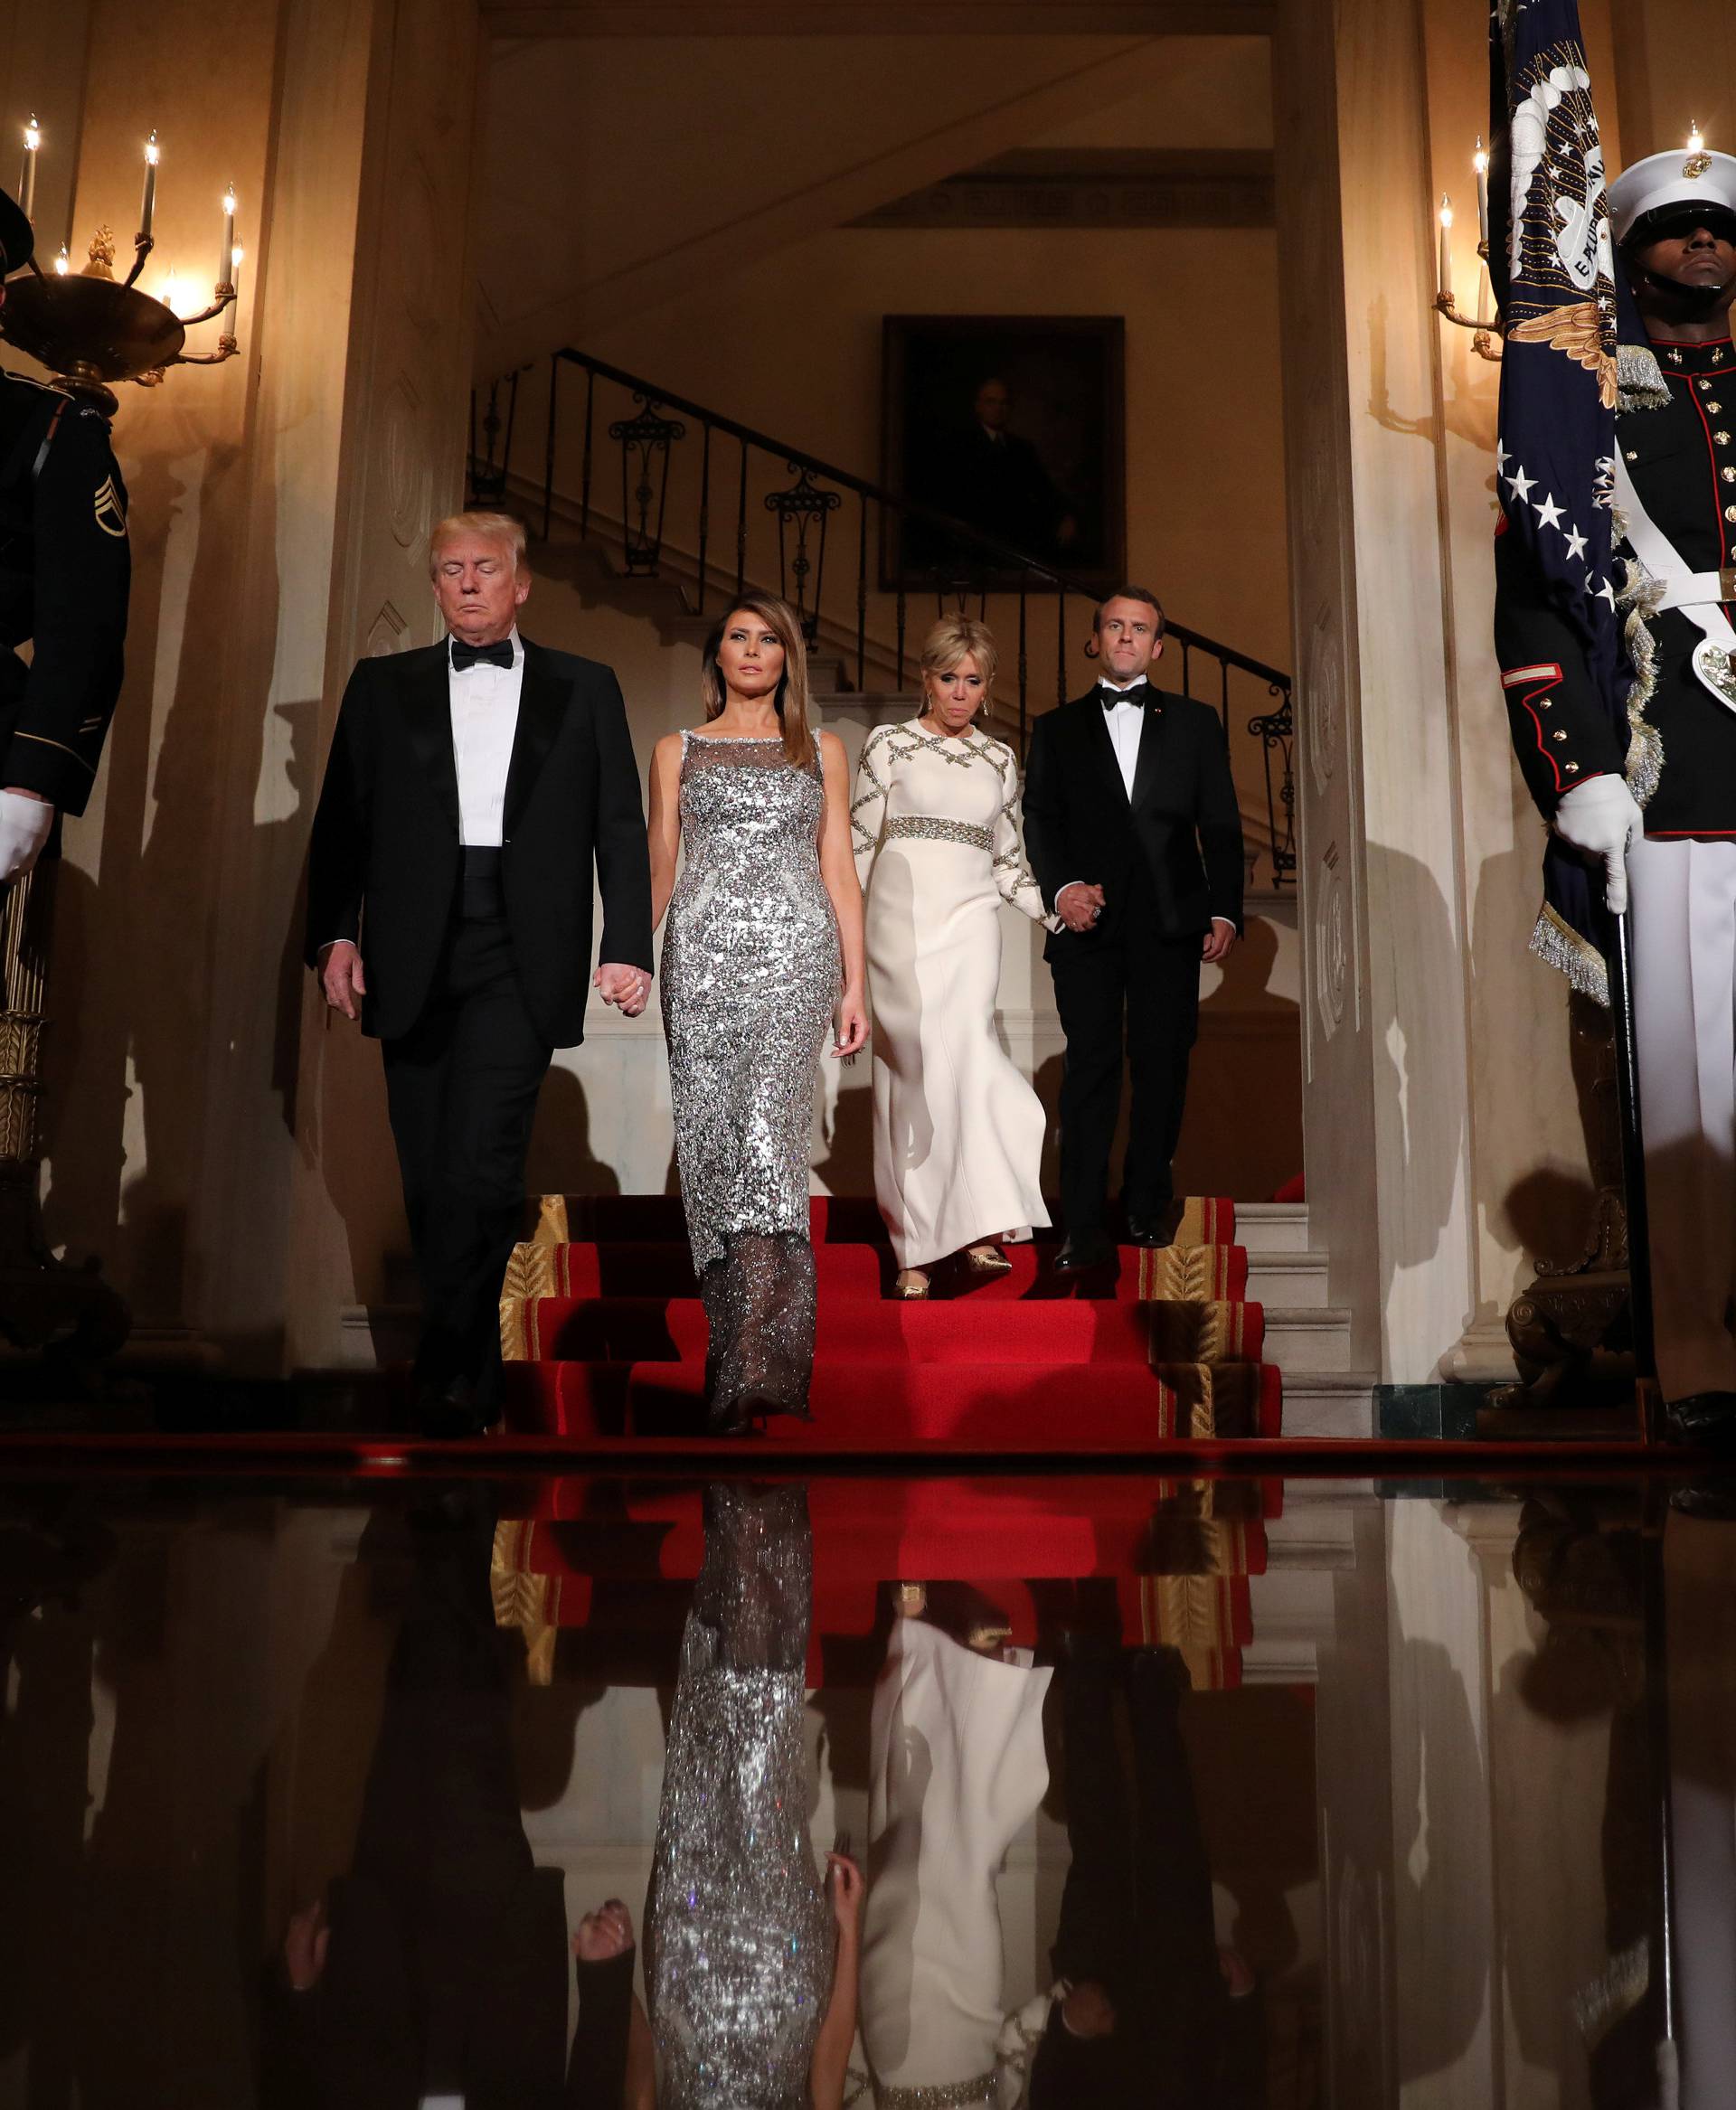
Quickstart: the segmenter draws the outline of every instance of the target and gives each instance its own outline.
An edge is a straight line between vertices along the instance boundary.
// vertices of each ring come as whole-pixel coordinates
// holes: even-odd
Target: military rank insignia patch
[[[112,476],[108,476],[97,489],[94,498],[94,513],[96,523],[104,533],[118,539],[125,539],[127,533],[127,523],[124,505]]]

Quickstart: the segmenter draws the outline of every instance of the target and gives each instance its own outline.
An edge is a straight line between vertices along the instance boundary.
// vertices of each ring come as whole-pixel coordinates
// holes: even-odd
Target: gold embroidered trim
[[[68,755],[94,777],[96,768],[62,743],[37,735],[26,732],[17,732],[14,737],[22,739],[27,739],[53,748]]]
[[[1656,645],[1646,617],[1650,612],[1645,603],[1656,589],[1653,581],[1650,589],[1637,594],[1625,626],[1625,644],[1635,675],[1625,702],[1630,738],[1623,769],[1630,792],[1641,808],[1647,805],[1659,787],[1665,758],[1661,734],[1645,715],[1656,688]]]
[[[884,840],[905,839],[933,840],[962,843],[986,852],[992,848],[992,833],[987,826],[944,817],[927,815],[899,815],[887,822],[884,832]]]
[[[1574,988],[1608,1009],[1609,1002],[1607,964],[1599,950],[1564,922],[1547,902],[1541,909],[1531,937],[1529,949],[1548,966],[1562,973]]]

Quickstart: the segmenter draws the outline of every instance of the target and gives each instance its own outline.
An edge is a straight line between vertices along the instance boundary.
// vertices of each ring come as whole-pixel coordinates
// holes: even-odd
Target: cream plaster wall
[[[164,145],[151,289],[175,273],[189,306],[215,275],[222,187],[236,183],[245,248],[240,358],[216,370],[175,372],[159,391],[125,390],[115,440],[131,491],[135,575],[127,682],[90,812],[69,828],[52,965],[46,1218],[51,1237],[69,1252],[99,1251],[136,1313],[135,1349],[186,1354],[215,1340],[240,1369],[335,1359],[338,1310],[358,1279],[377,1294],[382,1254],[398,1238],[398,1191],[380,1103],[377,1055],[321,1032],[299,958],[299,887],[312,802],[344,673],[373,639],[392,550],[416,590],[391,583],[410,623],[430,624],[419,549],[428,523],[458,492],[468,348],[449,320],[460,306],[476,33],[474,1],[277,0],[232,11],[215,61],[222,91],[185,55],[210,47],[209,15],[190,4],[140,13],[97,0],[68,23],[83,35],[75,69],[57,44],[42,87],[18,89],[42,115],[82,240],[99,217],[127,230],[138,203],[138,141],[156,125]],[[16,9],[4,18],[15,53],[42,56]],[[291,1190],[297,1166],[309,1169],[291,1229]]]
[[[1265,105],[1259,40],[996,36],[789,36],[751,40],[633,38],[495,47],[487,84],[489,170],[476,201],[482,318],[481,370],[488,374],[668,301],[882,203],[1064,126],[1093,126],[1098,114],[1140,89],[1153,110],[1125,142],[1098,131],[1096,144],[1146,144],[1154,122],[1185,144],[1257,145]]]

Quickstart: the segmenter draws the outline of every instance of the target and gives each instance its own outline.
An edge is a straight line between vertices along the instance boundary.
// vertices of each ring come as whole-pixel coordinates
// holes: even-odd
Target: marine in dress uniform
[[[1636,1032],[1650,1219],[1658,1379],[1678,1435],[1736,1434],[1736,358],[1729,316],[1736,287],[1736,158],[1681,151],[1649,157],[1624,173],[1608,192],[1613,233],[1649,344],[1623,349],[1616,458],[1605,466],[1632,683],[1622,723],[1605,705],[1584,645],[1507,534],[1497,539],[1496,638],[1517,758],[1529,791],[1561,838],[1605,865],[1607,906],[1619,911],[1631,900]],[[1602,994],[1603,958],[1590,937],[1546,906],[1533,947],[1589,993]]]
[[[84,811],[121,683],[130,579],[126,489],[110,446],[108,422],[99,410],[63,391],[9,373],[0,373],[0,886],[27,871],[51,841],[58,814]],[[0,193],[0,268],[11,273],[28,262],[33,244],[29,222],[11,198]],[[33,648],[28,664],[17,655],[26,640]]]

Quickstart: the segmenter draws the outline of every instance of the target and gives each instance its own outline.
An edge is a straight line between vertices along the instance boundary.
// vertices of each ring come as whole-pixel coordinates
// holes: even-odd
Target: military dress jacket
[[[0,372],[0,786],[36,792],[63,812],[80,814],[89,800],[107,730],[121,686],[130,581],[127,493],[110,444],[108,421],[97,408],[53,387]],[[33,650],[27,664],[16,650],[28,641]]]
[[[1623,774],[1644,810],[1646,835],[1659,838],[1736,836],[1736,675],[1726,702],[1694,670],[1693,655],[1703,634],[1683,610],[1650,608],[1617,507],[1617,579],[1627,570],[1625,641],[1637,674],[1621,723],[1602,700],[1580,636],[1548,598],[1523,551],[1497,530],[1495,636],[1515,752],[1527,788],[1546,817],[1568,790],[1601,774]],[[1724,612],[1736,621],[1736,351],[1726,338],[1708,344],[1652,346],[1670,396],[1665,406],[1621,410],[1615,426],[1624,469],[1647,514],[1693,572],[1722,573]]]

